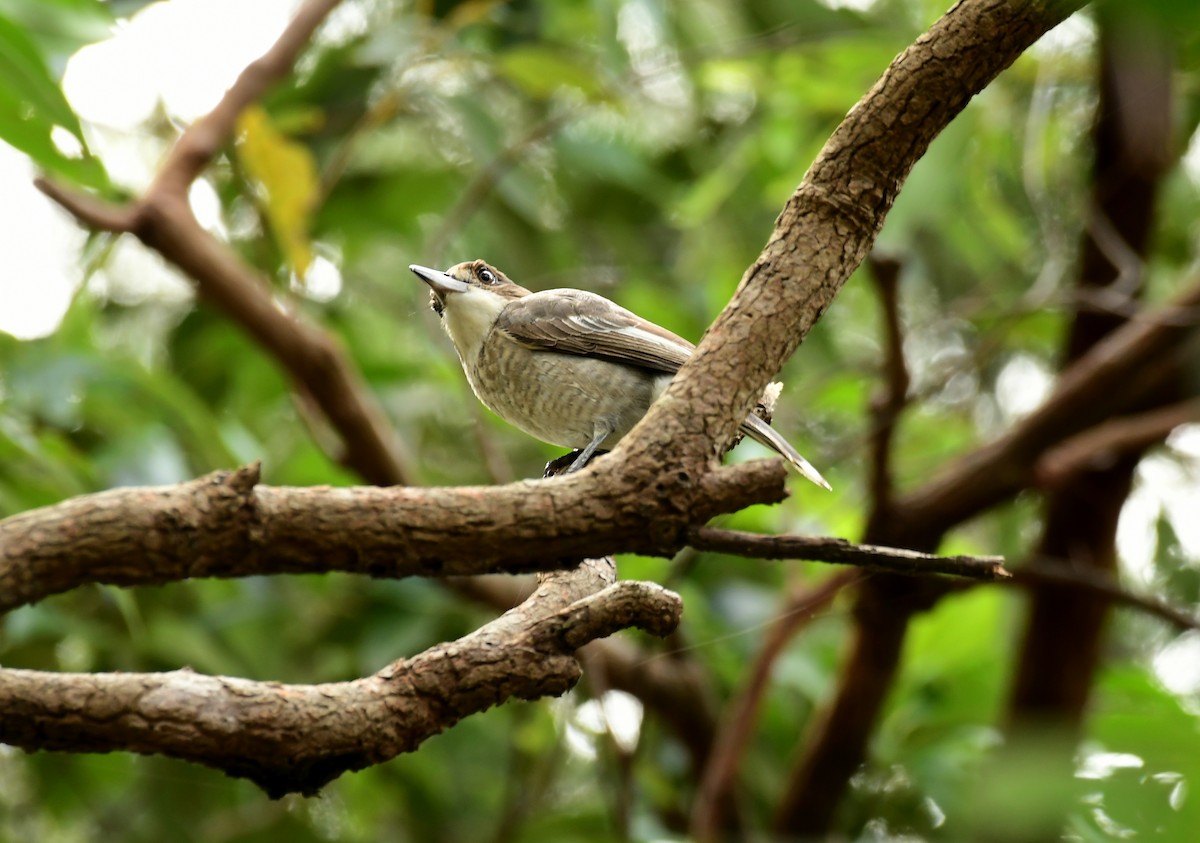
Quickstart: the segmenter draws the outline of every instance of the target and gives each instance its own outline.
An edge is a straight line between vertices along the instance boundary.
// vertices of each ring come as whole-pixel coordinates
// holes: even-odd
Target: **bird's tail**
[[[777,452],[789,462],[806,478],[827,490],[831,489],[830,485],[814,467],[778,432],[756,415],[750,414],[741,425],[741,432],[763,445]]]

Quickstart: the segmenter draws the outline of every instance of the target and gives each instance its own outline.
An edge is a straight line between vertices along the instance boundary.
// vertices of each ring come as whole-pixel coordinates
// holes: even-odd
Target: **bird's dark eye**
[[[495,274],[489,269],[485,268],[479,270],[478,277],[483,283],[490,285],[498,284],[498,280]]]

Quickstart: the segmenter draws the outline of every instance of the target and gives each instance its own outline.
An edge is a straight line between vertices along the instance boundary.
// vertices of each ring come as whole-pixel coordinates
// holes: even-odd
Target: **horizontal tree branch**
[[[1013,576],[1004,568],[1004,558],[999,556],[939,556],[910,550],[852,543],[840,538],[793,535],[767,535],[703,526],[690,528],[687,534],[687,544],[693,548],[753,558],[776,559],[793,559],[849,565],[871,570],[913,575],[945,574],[987,581],[1005,579]]]
[[[683,546],[685,527],[754,503],[778,502],[784,496],[782,467],[776,460],[722,467],[698,480],[690,496],[653,501],[607,481],[591,482],[578,475],[492,487],[428,488],[390,487],[273,487],[259,485],[259,465],[217,472],[177,486],[110,489],[0,520],[0,609],[9,609],[83,584],[152,585],[195,577],[236,577],[263,574],[345,571],[382,577],[470,575],[502,571],[512,573],[573,568],[579,559],[617,552],[671,554]]]
[[[612,583],[612,560],[589,560],[589,579],[609,580],[609,586],[580,599],[564,602],[561,587],[549,582],[526,603],[463,638],[439,645],[360,680],[314,685],[288,685],[198,674],[186,669],[164,673],[69,674],[0,668],[0,742],[30,750],[158,753],[220,769],[229,775],[250,779],[275,798],[291,792],[311,794],[340,774],[383,762],[408,751],[466,717],[512,698],[529,699],[561,694],[574,685],[581,672],[574,652],[586,643],[634,625],[662,637],[676,627],[683,607],[678,596],[654,584],[628,581]]]

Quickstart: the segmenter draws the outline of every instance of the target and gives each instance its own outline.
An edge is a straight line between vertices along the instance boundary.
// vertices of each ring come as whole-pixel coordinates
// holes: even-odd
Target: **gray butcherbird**
[[[408,268],[431,287],[431,301],[453,343],[474,393],[487,407],[508,422],[539,439],[558,446],[582,450],[567,471],[579,470],[600,447],[610,448],[638,422],[695,349],[691,343],[596,294],[574,289],[553,289],[534,293],[520,286],[481,259],[455,265],[445,272],[417,265]],[[809,480],[829,490],[829,484],[781,435],[753,413],[741,425],[741,432],[783,456]]]

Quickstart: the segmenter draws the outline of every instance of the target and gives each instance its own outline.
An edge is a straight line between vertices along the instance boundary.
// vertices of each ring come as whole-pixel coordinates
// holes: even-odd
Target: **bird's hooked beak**
[[[436,293],[440,296],[450,293],[460,293],[469,289],[469,284],[441,271],[418,265],[410,265],[409,269],[428,285]]]

